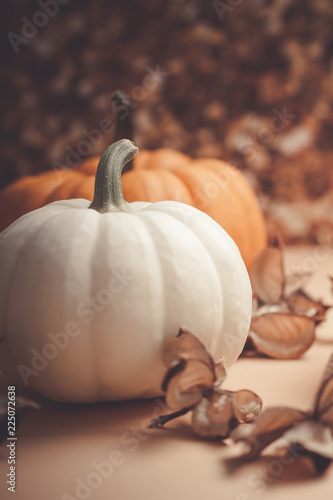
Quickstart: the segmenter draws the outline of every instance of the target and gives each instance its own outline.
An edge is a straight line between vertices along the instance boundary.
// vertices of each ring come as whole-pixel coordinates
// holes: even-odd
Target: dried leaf
[[[311,298],[307,293],[302,290],[298,290],[288,297],[287,301],[289,306],[290,310],[298,314],[302,315],[306,315],[314,319],[318,323],[324,320],[326,312],[330,306],[325,305],[322,301],[317,301]]]
[[[322,419],[322,417],[333,405],[333,378],[331,378],[326,381],[322,387],[317,400],[315,411],[318,418]]]
[[[252,317],[256,317],[261,316],[272,313],[288,313],[291,311],[290,310],[287,303],[283,301],[280,302],[276,304],[264,304],[259,307],[253,311]]]
[[[203,390],[211,388],[213,386],[215,379],[214,373],[207,365],[200,361],[191,360],[185,363],[184,369],[179,373],[169,380],[167,389],[166,402],[171,409],[174,409],[191,406],[195,404],[201,399]]]
[[[170,414],[162,416],[152,421],[150,426],[155,427],[163,425],[170,420],[184,414],[189,410],[193,410],[192,425],[195,432],[201,436],[210,437],[226,437],[235,426],[240,422],[252,421],[260,413],[262,403],[260,397],[248,390],[234,392],[215,389],[225,379],[227,374],[223,359],[214,365],[213,360],[203,345],[191,332],[181,329],[175,338],[169,340],[166,344],[163,359],[169,366],[162,386],[166,393],[166,401],[169,408],[178,410]]]
[[[330,426],[333,431],[333,354],[332,354],[326,366],[322,379],[319,391],[316,399],[314,411],[314,418]]]
[[[254,261],[250,270],[250,276],[254,294],[264,303],[274,304],[279,302],[283,294],[284,286],[284,275],[283,268],[282,251],[280,248],[268,247],[261,252]]]
[[[262,401],[260,397],[252,391],[248,390],[241,390],[232,393],[233,408],[236,419],[241,423],[248,423],[253,421],[260,415],[262,407]]]
[[[223,360],[222,359],[218,361],[220,362],[215,363],[215,377],[216,379],[214,383],[214,386],[217,387],[226,379],[227,375],[227,373],[225,365]]]
[[[199,403],[194,408],[192,416],[192,426],[194,431],[200,436],[212,438],[227,438],[231,430],[236,424],[233,411],[232,397],[230,393],[226,392],[219,393],[215,391],[210,393],[208,397],[203,397]]]
[[[171,380],[168,389],[166,396],[166,402],[168,406],[171,410],[177,410],[183,408],[190,408],[200,401],[202,397],[202,388],[194,388],[186,393],[180,391],[179,386],[179,377]]]
[[[298,459],[296,463],[303,459],[304,458],[309,459],[312,464],[312,466],[315,470],[315,474],[318,475],[322,475],[327,469],[333,460],[316,453],[305,450],[301,456]],[[307,474],[306,478],[310,477]]]
[[[210,366],[214,369],[214,362],[211,356],[208,352],[203,344],[199,340],[199,339],[188,330],[184,328],[180,328],[177,336],[171,338],[166,342],[163,353],[163,362],[168,367],[176,361],[182,359],[186,361],[191,360],[200,360]]]
[[[322,388],[329,379],[333,378],[333,353],[332,353],[326,364],[324,371],[322,375],[319,391],[317,392],[320,392]]]
[[[171,380],[176,376],[183,371],[186,365],[186,361],[181,359],[177,359],[179,360],[173,360],[168,369],[165,375],[161,385],[161,388],[163,392],[167,392],[168,387]]]
[[[295,425],[284,433],[282,438],[275,443],[277,448],[289,447],[296,443],[301,445],[306,450],[327,458],[333,459],[333,435],[330,428],[318,422],[312,420],[308,420]]]
[[[287,359],[297,358],[303,354],[311,345],[315,338],[315,324],[314,320],[305,316],[301,316],[281,313],[270,313],[252,319],[250,330],[250,336],[251,340],[259,352],[274,358]]]
[[[232,439],[236,442],[243,441],[248,445],[249,451],[248,456],[257,456],[267,446],[282,436],[284,432],[297,423],[307,419],[308,415],[302,411],[285,407],[273,407],[265,410],[257,419],[253,424],[245,424],[236,428],[231,435]]]
[[[168,406],[172,409],[182,408],[194,405],[201,399],[203,390],[212,388],[216,380],[214,361],[202,343],[190,332],[181,328],[177,336],[168,340],[164,348],[163,359],[168,368],[162,384],[162,389],[167,393],[166,398]],[[223,369],[219,367],[219,372]]]
[[[287,464],[287,467],[281,469],[281,474],[275,478],[277,481],[286,482],[307,481],[311,478],[314,478],[320,474],[326,469],[330,462],[330,460],[312,452],[310,452],[302,447],[299,443],[294,443],[288,448],[282,448],[279,452],[277,456],[266,456],[267,464],[268,466],[267,471],[268,477],[272,477],[272,470],[270,464],[276,460],[283,464]]]
[[[328,425],[333,431],[333,403],[332,403],[324,409],[321,413],[320,416],[320,420],[323,424]]]

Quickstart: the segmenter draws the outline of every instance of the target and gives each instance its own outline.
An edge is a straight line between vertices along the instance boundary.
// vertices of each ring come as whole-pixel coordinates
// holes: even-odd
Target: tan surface
[[[17,450],[17,491],[15,495],[6,492],[7,450],[5,446],[0,447],[0,499],[14,498],[18,500],[52,500],[89,498],[93,500],[168,500],[173,498],[197,500],[205,498],[212,500],[254,500],[258,499],[327,500],[333,497],[333,464],[323,478],[299,483],[282,483],[271,474],[272,484],[260,482],[262,464],[256,462],[228,472],[224,458],[232,451],[221,444],[202,441],[193,435],[185,417],[169,425],[168,429],[146,432],[145,427],[158,405],[155,401],[85,406],[64,406],[56,404],[46,404],[41,412],[28,414],[18,431]],[[231,389],[250,388],[262,396],[265,406],[280,404],[290,404],[306,410],[310,407],[325,364],[333,348],[333,315],[329,314],[327,322],[318,329],[318,339],[313,347],[299,360],[288,361],[240,359],[230,371],[225,387]],[[305,271],[310,267],[317,270],[308,288],[331,303],[330,283],[326,276],[333,273],[333,254],[324,249],[289,249],[287,256],[288,267],[302,266]],[[112,460],[115,462],[112,472],[109,464],[106,478],[97,474],[94,464]],[[75,492],[79,479],[85,482],[96,481],[89,490]]]

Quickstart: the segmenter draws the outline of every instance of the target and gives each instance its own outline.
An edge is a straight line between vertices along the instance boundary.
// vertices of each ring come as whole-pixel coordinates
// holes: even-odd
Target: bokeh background
[[[280,233],[287,242],[320,241],[333,231],[333,168],[333,0],[127,0],[64,0],[60,1],[2,0],[0,18],[3,36],[0,55],[2,70],[0,187],[4,186],[19,177],[51,169],[58,164],[65,165],[68,151],[76,151],[85,134],[99,127],[102,119],[117,121],[109,97],[116,88],[125,91],[131,100],[135,142],[141,148],[173,147],[194,157],[215,157],[230,161],[243,171],[256,191],[266,215],[270,234]],[[88,153],[99,154],[113,141],[115,131],[110,128]],[[48,4],[51,14],[46,15],[42,3]],[[80,152],[80,162],[89,154]],[[31,21],[35,27],[27,28]]]

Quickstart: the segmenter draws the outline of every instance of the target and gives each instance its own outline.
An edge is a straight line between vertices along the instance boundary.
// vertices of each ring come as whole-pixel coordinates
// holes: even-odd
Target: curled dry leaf
[[[320,421],[331,427],[333,431],[333,354],[332,354],[327,364],[323,375],[321,384],[316,398],[314,410],[313,414],[315,419]]]
[[[261,302],[273,304],[279,302],[283,294],[285,280],[284,276],[283,265],[282,251],[280,248],[272,247],[268,247],[261,252],[254,261],[250,270],[250,277],[254,294]]]
[[[227,438],[231,430],[235,425],[233,417],[233,409],[232,400],[229,394],[223,393],[212,392],[206,397],[204,396],[194,408],[192,416],[192,429],[200,436],[211,438]]]
[[[268,445],[273,444],[276,449],[291,453],[294,458],[302,457],[311,460],[317,474],[322,474],[327,468],[333,459],[333,353],[326,366],[316,399],[315,406],[311,412],[306,413],[296,409],[285,407],[275,407],[266,409],[253,424],[241,425],[232,432],[231,437],[236,442],[243,441],[247,447],[245,455],[250,458],[257,457]]]
[[[216,379],[214,383],[214,386],[217,387],[226,379],[227,375],[227,372],[223,361],[222,359],[215,363],[215,375]]]
[[[315,339],[315,321],[307,316],[301,316],[282,313],[268,313],[264,315],[252,318],[249,336],[257,351],[273,358],[288,359],[297,358],[309,348]]]
[[[307,418],[307,414],[299,410],[293,409],[286,407],[273,407],[265,410],[257,419],[253,424],[240,426],[232,433],[231,437],[235,442],[244,441],[248,448],[247,457],[254,457],[260,454],[261,451],[274,441],[283,435],[283,433],[297,423],[303,421]]]
[[[194,359],[202,361],[212,368],[214,368],[214,362],[211,356],[204,346],[195,335],[185,328],[181,327],[178,332],[177,336],[170,338],[165,344],[163,352],[163,361],[166,366],[170,366],[175,362],[182,360],[189,361]]]
[[[288,279],[283,270],[283,254],[281,248],[270,247],[261,252],[254,262],[250,274],[254,296],[252,322],[248,341],[244,350],[243,355],[252,356],[259,354],[264,354],[274,358],[282,358],[287,359],[299,357],[310,347],[315,337],[315,326],[325,319],[326,312],[329,307],[319,300],[315,300],[300,288],[296,288],[292,293],[288,292]],[[262,321],[257,318],[261,317]]]
[[[322,375],[321,381],[318,393],[318,396],[324,384],[333,377],[333,353],[332,353],[326,364],[324,371]]]
[[[306,315],[314,319],[317,324],[321,322],[325,319],[325,315],[330,306],[326,305],[321,301],[317,301],[311,298],[306,292],[302,290],[298,290],[288,297],[288,305],[291,311],[301,315]]]
[[[172,409],[177,409],[191,406],[198,402],[201,398],[203,390],[211,388],[217,379],[215,372],[215,363],[203,344],[190,332],[181,327],[177,336],[168,340],[165,345],[163,353],[163,360],[168,369],[163,381],[162,386],[163,391],[167,393],[166,398],[168,406]],[[219,367],[219,378],[223,368]]]
[[[303,449],[322,456],[326,458],[333,459],[333,435],[331,429],[327,426],[319,422],[311,420],[306,420],[295,425],[284,433],[282,438],[277,441],[276,448],[289,448],[295,443],[301,445]]]
[[[194,405],[201,399],[203,390],[212,387],[215,381],[214,372],[205,364],[200,361],[192,360],[184,364],[181,371],[172,376],[168,375],[168,385],[162,384],[167,390],[166,400],[167,404],[170,409],[177,409]]]
[[[248,390],[243,390],[234,392],[221,390],[219,391],[211,391],[205,395],[195,407],[192,416],[192,427],[197,434],[204,437],[224,439],[228,437],[233,429],[241,423],[247,422],[251,422],[259,416],[262,406],[262,400],[258,395]]]
[[[290,310],[287,303],[285,302],[281,302],[277,304],[264,304],[259,307],[253,311],[253,315],[252,316],[253,318],[264,315],[274,313],[288,313],[291,311]]]
[[[224,438],[228,437],[232,429],[240,423],[252,421],[260,414],[262,402],[259,396],[248,390],[244,390],[236,392],[222,390],[217,388],[226,377],[226,370],[222,359],[216,365],[202,343],[190,332],[181,328],[177,336],[166,343],[163,358],[168,367],[162,387],[166,394],[166,402],[171,409],[177,409],[174,413],[156,418],[151,421],[151,426],[155,427],[163,425],[170,420],[193,410],[192,417],[192,428],[198,435],[210,438]]]
[[[242,390],[230,393],[233,399],[233,406],[235,417],[239,423],[246,423],[254,421],[260,415],[262,407],[262,401],[260,397],[252,391],[248,390]]]

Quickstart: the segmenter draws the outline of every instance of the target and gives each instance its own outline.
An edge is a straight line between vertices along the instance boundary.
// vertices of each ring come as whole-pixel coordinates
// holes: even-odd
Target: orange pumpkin
[[[192,159],[184,154],[167,148],[162,148],[154,151],[142,150],[134,160],[133,169],[123,174],[122,181],[124,197],[127,202],[173,200],[180,201],[196,207],[205,212],[218,222],[231,236],[237,244],[248,268],[255,257],[267,245],[267,240],[265,222],[256,197],[243,174],[239,170],[223,161],[215,159]],[[72,198],[81,198],[92,199],[94,188],[94,178],[99,158],[94,157],[87,160],[77,169],[62,169],[20,179],[7,187],[0,194],[0,231],[20,216],[53,201]]]

